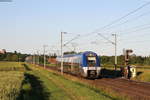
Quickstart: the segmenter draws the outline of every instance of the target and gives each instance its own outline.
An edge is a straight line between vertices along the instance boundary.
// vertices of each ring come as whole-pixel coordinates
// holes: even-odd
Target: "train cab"
[[[100,63],[100,59],[97,55],[96,53],[92,52],[86,52],[82,55],[85,57],[82,57],[86,59],[84,59],[85,61],[83,62],[85,62],[83,67],[82,65],[84,72],[84,76],[90,78],[96,78],[100,76],[100,69],[101,71]]]

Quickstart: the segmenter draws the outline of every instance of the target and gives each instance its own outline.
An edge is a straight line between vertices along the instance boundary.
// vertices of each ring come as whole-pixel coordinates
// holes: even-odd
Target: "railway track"
[[[122,78],[102,78],[100,79],[92,80],[84,79],[84,81],[89,83],[90,84],[96,86],[94,87],[101,88],[110,89],[117,93],[129,98],[132,100],[150,100],[150,83],[146,82],[140,82],[126,79]],[[53,67],[46,67],[46,69],[49,69],[58,71],[58,69]],[[70,74],[73,76],[79,77],[78,76],[78,75]],[[65,74],[69,74],[71,73],[67,73]]]
[[[146,84],[142,83],[136,82],[135,81],[133,82],[132,80],[132,82],[125,79],[116,78],[116,79],[107,78],[103,78],[103,79],[94,80],[94,81],[90,83],[96,86],[96,87],[103,86],[107,88],[109,88],[123,95],[128,97],[132,100],[150,100],[150,84],[145,87],[144,85]]]

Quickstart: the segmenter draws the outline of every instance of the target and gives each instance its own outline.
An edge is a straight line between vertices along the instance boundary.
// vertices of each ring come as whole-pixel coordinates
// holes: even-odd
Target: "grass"
[[[0,62],[0,71],[24,71],[25,69],[22,64],[23,63],[15,62]]]
[[[23,78],[24,80],[24,76],[23,72],[9,71],[10,72],[6,71],[2,71],[1,73],[0,71],[0,100],[15,100],[18,96],[20,92],[22,84]]]
[[[47,66],[52,67],[56,67],[58,65],[54,64],[46,64]]]
[[[32,71],[29,71],[28,74],[33,76],[36,77],[37,81],[40,81],[41,84],[39,85],[43,86],[43,89],[41,91],[45,92],[45,94],[47,98],[43,98],[42,100],[49,100],[49,99],[54,100],[61,100],[63,97],[63,100],[119,100],[119,97],[114,97],[106,93],[101,90],[90,86],[86,84],[81,83],[77,81],[74,81],[70,79],[68,79],[53,72],[45,70],[41,68],[39,68],[33,65],[27,65],[29,66],[33,66],[31,67]],[[37,98],[35,99],[31,97],[29,100],[41,100]],[[32,92],[32,96],[37,94],[36,91],[33,94]],[[31,81],[31,85],[32,87],[32,83]]]
[[[19,96],[22,85],[22,81],[24,80],[24,67],[20,64],[16,62],[0,62],[0,100],[14,100]]]
[[[133,80],[145,82],[150,82],[150,66],[146,66],[145,64],[144,66],[138,65],[134,65],[137,66],[141,66],[136,68],[137,74],[138,75],[134,78],[132,78]],[[103,67],[109,70],[112,70],[113,72],[114,68],[113,65],[107,65],[103,66]],[[119,71],[121,69],[118,68],[117,70]],[[111,74],[110,72],[109,74]]]
[[[120,97],[113,96],[107,93],[102,90],[76,80],[73,80],[60,75],[55,72],[51,71],[48,71],[44,69],[34,65],[22,63],[12,62],[0,62],[0,68],[4,70],[1,70],[0,73],[0,100],[120,100]]]
[[[138,81],[149,82],[150,82],[150,69],[146,68],[137,68],[137,76],[134,78],[133,79]]]

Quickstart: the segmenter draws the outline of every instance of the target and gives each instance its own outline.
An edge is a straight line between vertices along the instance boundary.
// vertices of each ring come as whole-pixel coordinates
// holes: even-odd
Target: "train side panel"
[[[89,51],[91,52],[85,52],[81,54],[73,55],[64,55],[63,59],[64,65],[68,65],[70,66],[70,70],[68,71],[71,71],[73,73],[79,74],[84,77],[91,78],[98,78],[100,75],[101,68],[100,65],[100,60],[97,55],[96,53]],[[61,57],[57,57],[56,61],[57,60],[59,62],[61,62]]]

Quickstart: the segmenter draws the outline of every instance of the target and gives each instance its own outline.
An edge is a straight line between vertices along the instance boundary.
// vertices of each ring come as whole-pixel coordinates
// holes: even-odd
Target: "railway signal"
[[[132,54],[133,50],[129,49],[126,50],[122,50],[124,51],[125,61],[125,65],[124,72],[122,71],[123,72],[125,77],[129,79],[131,79],[129,78],[133,76],[130,76],[134,73],[136,72],[134,71],[132,73],[131,68],[134,70],[134,67],[133,69],[129,64],[130,57],[129,56],[131,52]],[[134,76],[135,76],[135,75],[134,74]]]
[[[129,64],[129,54],[133,52],[133,50],[129,49],[124,51],[125,57],[125,66],[128,66]]]

